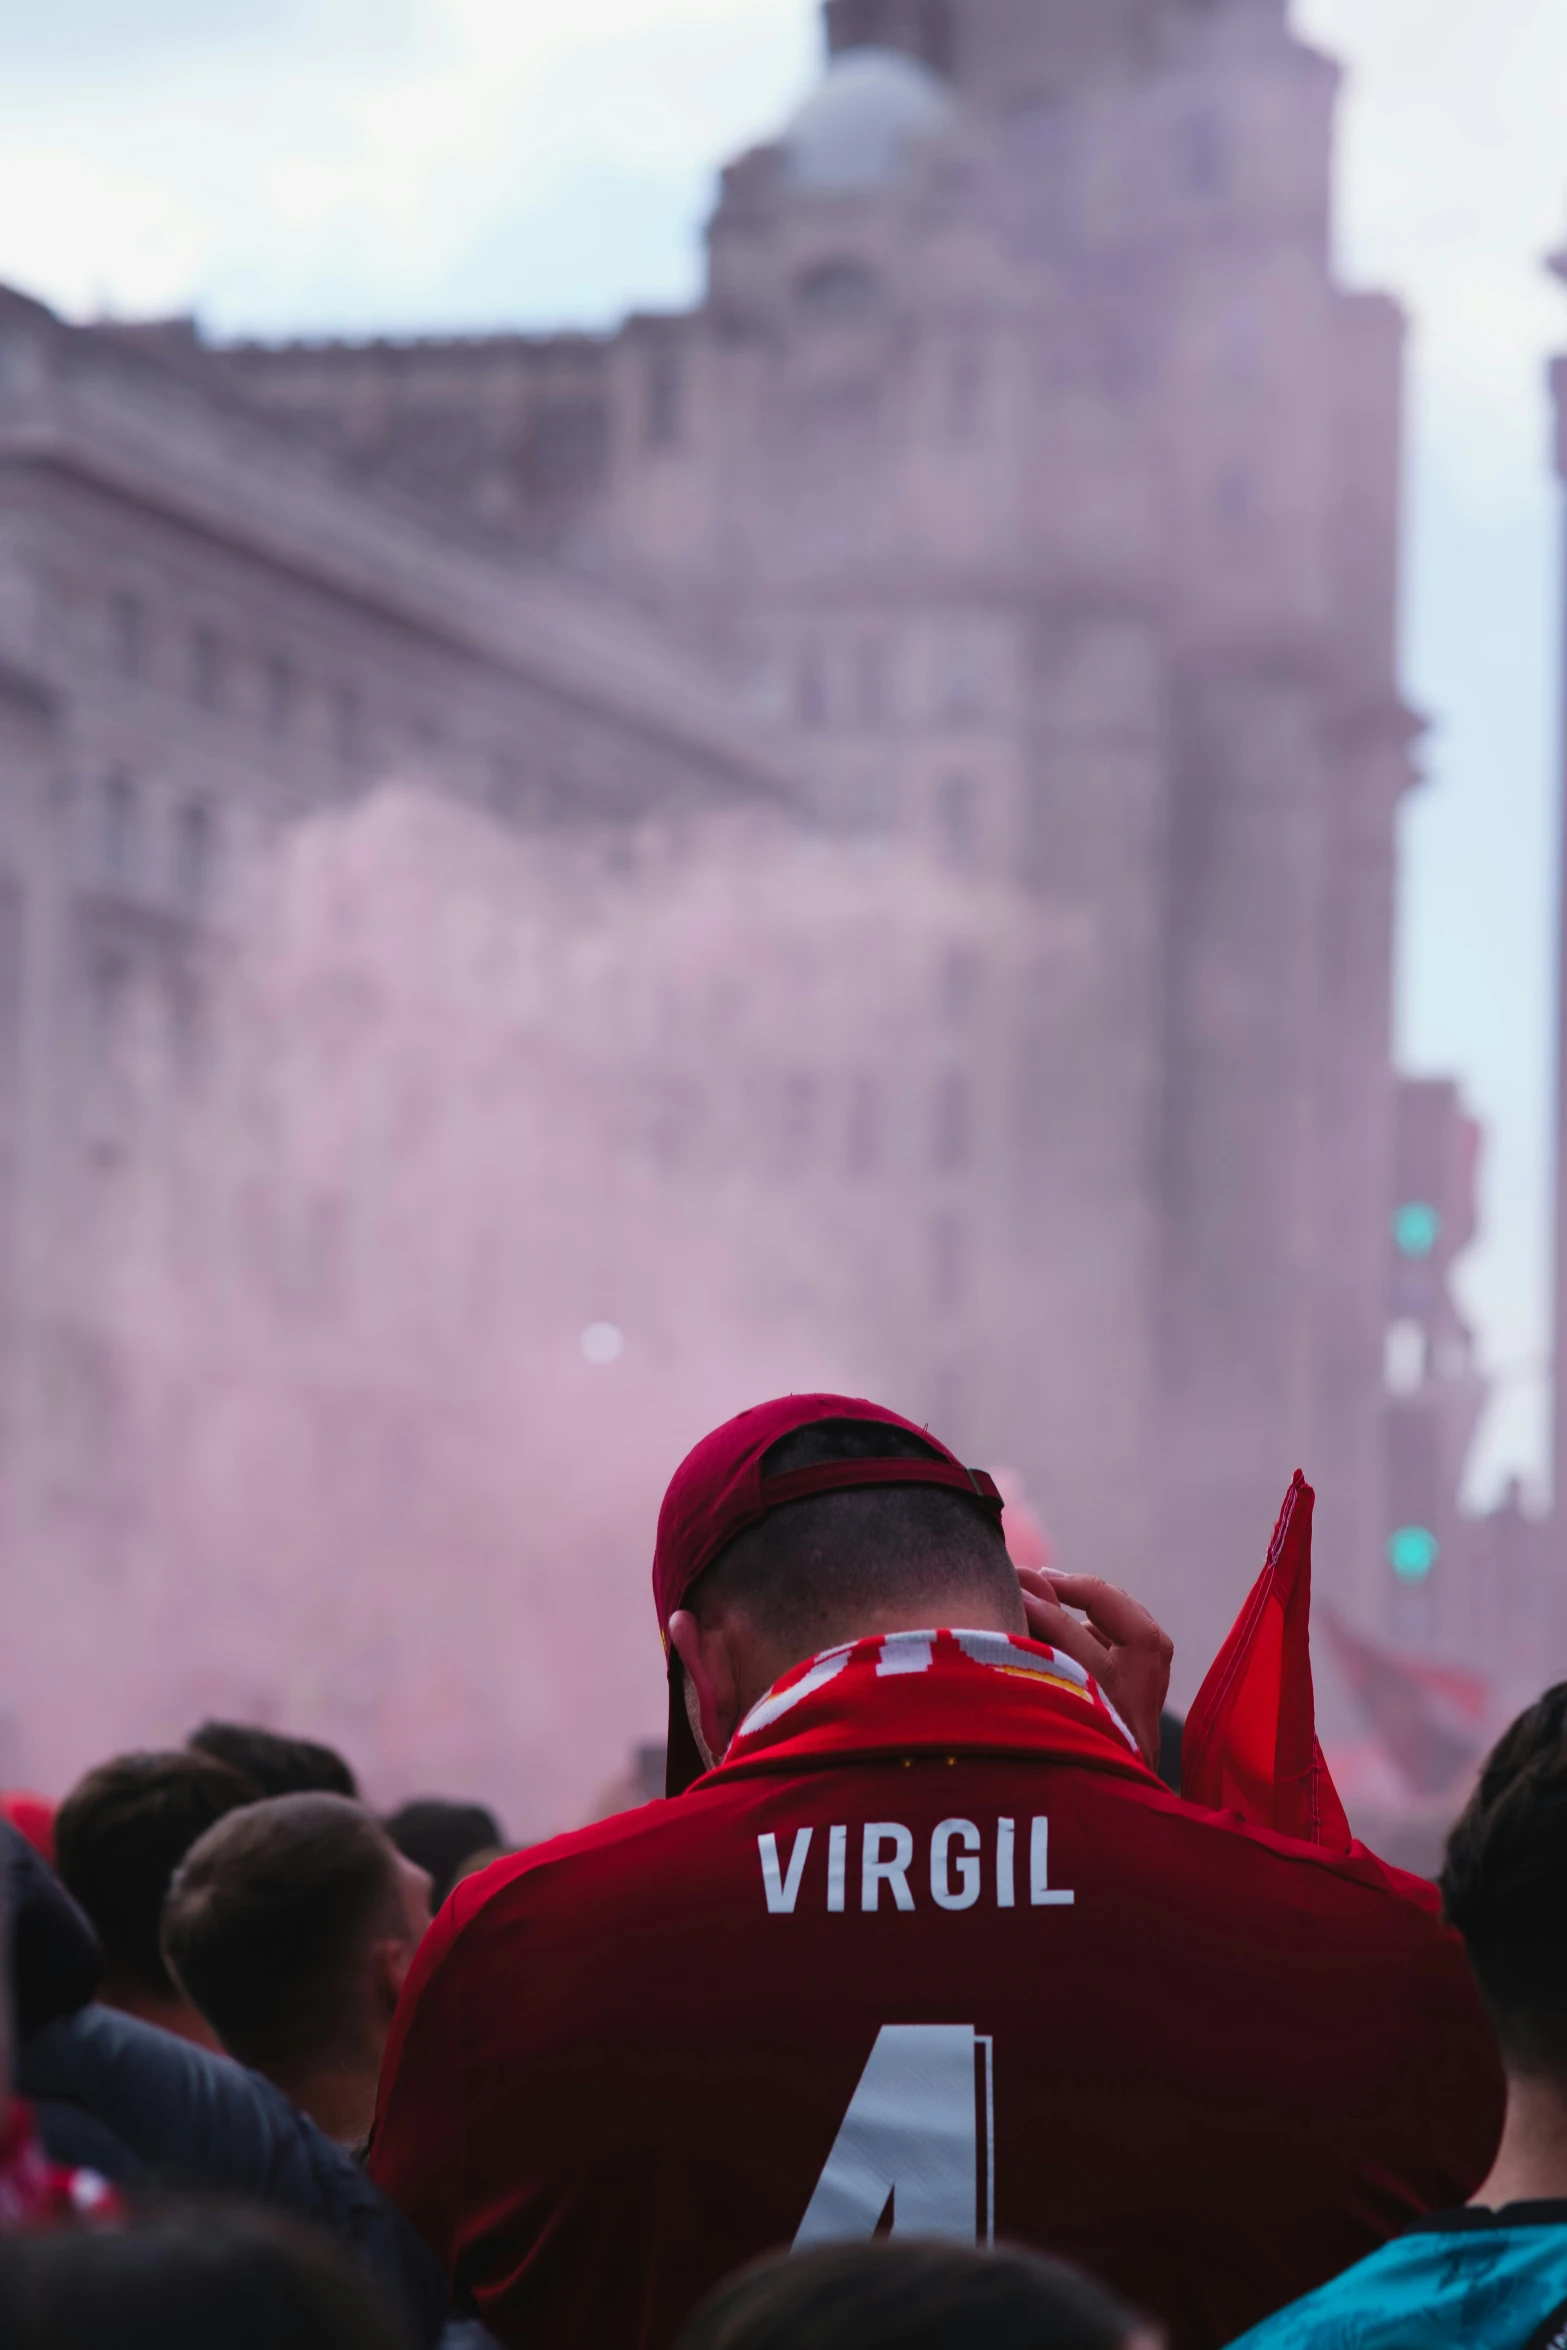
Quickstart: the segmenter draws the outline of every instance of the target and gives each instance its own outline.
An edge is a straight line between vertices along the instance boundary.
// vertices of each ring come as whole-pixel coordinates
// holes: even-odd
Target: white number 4
[[[993,2041],[966,2025],[888,2025],[881,2029],[795,2238],[795,2247],[890,2234],[930,2236],[989,2244],[994,2231]]]

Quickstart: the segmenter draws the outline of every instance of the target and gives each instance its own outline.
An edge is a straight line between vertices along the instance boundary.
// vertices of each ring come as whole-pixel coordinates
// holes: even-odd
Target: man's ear
[[[696,1707],[695,1725],[704,1760],[711,1768],[721,1760],[733,1736],[739,1717],[739,1686],[722,1622],[705,1630],[691,1611],[678,1609],[668,1621],[669,1640],[680,1661]]]
[[[401,1937],[385,1937],[372,1944],[369,1959],[369,1988],[372,2010],[379,2022],[389,2029],[403,1985],[415,1955],[415,1945]]]

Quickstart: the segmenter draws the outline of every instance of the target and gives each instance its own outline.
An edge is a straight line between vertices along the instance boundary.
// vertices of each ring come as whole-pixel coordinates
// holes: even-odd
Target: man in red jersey
[[[892,2233],[1022,2243],[1074,2259],[1167,2323],[1176,2350],[1219,2344],[1435,2205],[1463,2200],[1484,2173],[1500,2125],[1500,2073],[1460,1949],[1409,1882],[1363,1853],[1334,1853],[1181,1801],[1150,1769],[1170,1646],[1142,1609],[1101,1585],[1030,1575],[1025,1599],[1006,1554],[995,1487],[907,1422],[866,1403],[815,1395],[760,1408],[706,1438],[677,1473],[662,1510],[653,1582],[671,1682],[671,1799],[531,1850],[458,1888],[415,1961],[389,2047],[370,2167],[444,2259],[454,2289],[506,2344],[661,2350],[711,2284],[763,2249]]]

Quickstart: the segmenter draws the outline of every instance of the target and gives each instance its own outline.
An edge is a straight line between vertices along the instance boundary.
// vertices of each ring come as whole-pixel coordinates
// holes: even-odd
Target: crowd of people
[[[1550,1690],[1501,1739],[1452,1835],[1439,1888],[1397,1872],[1350,1838],[1314,1737],[1306,1628],[1310,1492],[1297,1482],[1264,1574],[1192,1713],[1187,1792],[1167,1784],[1169,1641],[1135,1599],[1096,1581],[1013,1567],[996,1486],[906,1420],[853,1398],[805,1395],[760,1408],[712,1433],[676,1471],[658,1525],[652,1582],[670,1700],[666,1797],[521,1852],[484,1808],[427,1799],[380,1818],[337,1752],[272,1730],[207,1722],[179,1749],[108,1759],[60,1801],[0,1800],[0,2350],[284,2350],[1129,2350],[1371,2350],[1423,2344],[1567,2350],[1567,1686]]]

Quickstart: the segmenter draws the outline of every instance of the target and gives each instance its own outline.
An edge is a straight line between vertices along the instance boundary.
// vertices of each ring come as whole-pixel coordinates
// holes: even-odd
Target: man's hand
[[[1130,1730],[1146,1762],[1157,1769],[1160,1750],[1160,1724],[1174,1653],[1173,1643],[1149,1612],[1124,1592],[1098,1578],[1017,1569],[1031,1637],[1070,1656],[1091,1674]],[[1087,1623],[1066,1611],[1080,1610]]]

